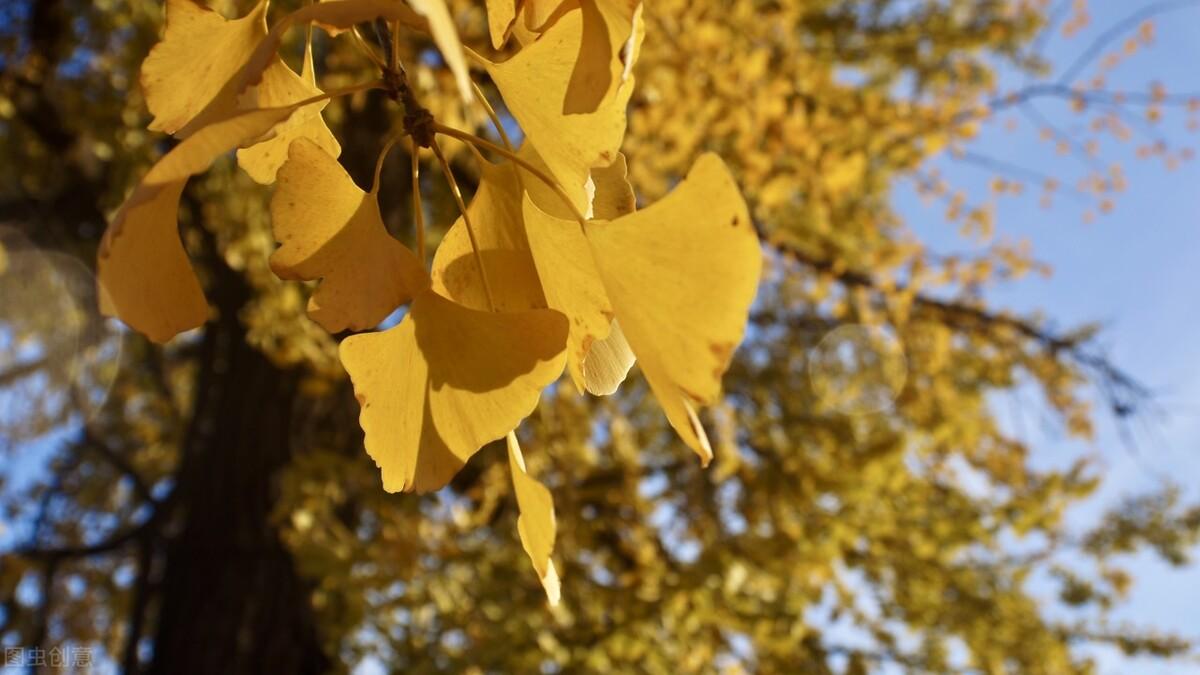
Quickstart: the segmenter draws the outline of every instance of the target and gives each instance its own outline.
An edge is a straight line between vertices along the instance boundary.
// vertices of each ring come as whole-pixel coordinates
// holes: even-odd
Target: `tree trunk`
[[[217,263],[217,282],[209,294],[218,306],[220,318],[208,327],[202,350],[196,407],[179,472],[161,583],[150,673],[224,675],[279,673],[324,673],[330,665],[322,652],[306,585],[298,576],[290,554],[282,545],[270,518],[277,491],[278,474],[290,461],[289,432],[297,373],[281,370],[248,344],[237,314],[249,294],[238,274]]]

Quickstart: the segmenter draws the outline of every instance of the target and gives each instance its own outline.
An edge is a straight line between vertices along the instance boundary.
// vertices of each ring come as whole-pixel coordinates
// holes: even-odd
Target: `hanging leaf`
[[[583,392],[586,388],[583,364],[593,343],[608,336],[613,319],[613,309],[580,224],[572,220],[559,219],[544,212],[526,195],[523,202],[524,221],[531,249],[548,306],[562,313],[570,319],[567,347],[567,367],[578,390]]]
[[[163,38],[151,51],[142,66],[141,83],[153,120],[148,128],[185,138],[204,126],[228,117],[239,109],[280,107],[321,94],[314,82],[300,77],[272,52],[263,58],[260,73],[260,99],[239,99],[239,74],[267,35],[266,21],[267,1],[259,2],[245,17],[231,20],[191,0],[168,0],[166,8],[167,20]],[[297,114],[292,123],[299,125],[313,117],[318,117],[324,102]]]
[[[364,431],[367,452],[381,468],[384,490],[427,492],[441,488],[481,446],[502,437],[535,409],[541,390],[556,379],[563,369],[567,319],[556,311],[489,312],[466,308],[427,290],[418,295],[401,324],[387,331],[351,336],[341,344],[341,359],[352,380],[361,408],[360,422]]]
[[[323,119],[321,112],[328,104],[328,100],[322,100],[300,109],[285,123],[280,125],[272,138],[238,151],[237,156],[240,167],[256,181],[263,184],[273,183],[278,170],[287,159],[289,148],[294,140],[303,138],[311,140],[334,158],[340,155],[341,147]],[[306,86],[302,95],[290,89],[279,90],[270,86],[268,80],[258,87],[255,107],[275,107],[297,102],[322,93],[317,85],[310,34],[306,40],[301,78]]]
[[[507,40],[516,17],[517,7],[517,0],[485,0],[486,4],[490,36],[492,45],[496,49],[500,49]]]
[[[717,402],[720,392],[720,379],[741,339],[762,268],[761,251],[745,204],[726,166],[716,155],[703,155],[671,194],[647,208],[612,221],[589,221],[585,231],[612,307],[650,385],[678,433],[707,463],[713,454],[693,408]]]
[[[407,0],[414,10],[428,20],[432,36],[454,78],[463,102],[468,104],[473,98],[472,87],[464,52],[455,24],[445,0]]]
[[[609,96],[591,113],[565,115],[562,110],[578,51],[582,43],[582,19],[579,12],[568,12],[539,39],[505,62],[488,64],[487,69],[500,91],[508,107],[521,126],[528,140],[545,162],[550,172],[577,205],[587,203],[586,186],[591,168],[610,165],[615,159],[625,131],[625,112],[633,86],[621,87]]]
[[[265,23],[267,2],[260,2],[243,18],[227,20],[218,13],[193,0],[167,0],[165,29],[162,40],[152,49],[142,65],[141,84],[147,105],[153,117],[149,129],[175,134],[207,108],[217,114],[230,111],[236,106],[236,94],[229,85],[266,33]],[[268,70],[277,71],[279,60],[268,61]]]
[[[271,269],[283,280],[321,280],[309,301],[308,314],[330,333],[370,329],[429,285],[429,279],[418,256],[388,233],[378,206],[379,179],[368,193],[361,190],[334,158],[312,141],[301,139],[293,142],[287,161],[279,171],[278,186],[270,204],[275,238],[281,245],[270,258]]]
[[[594,112],[600,107],[606,97],[613,96],[630,75],[640,40],[640,17],[642,6],[641,0],[580,0],[583,34],[563,105],[564,114],[581,114]]]
[[[520,210],[521,180],[511,163],[493,164],[477,155],[481,172],[479,185],[468,208],[479,251],[490,278],[497,280],[492,289],[496,309],[503,311],[540,308],[547,306],[531,255]],[[476,309],[487,310],[490,306],[465,221],[461,216],[447,231],[439,245],[434,259],[432,275],[434,290],[459,303]]]
[[[550,605],[555,606],[559,603],[561,595],[560,579],[551,557],[556,536],[556,521],[552,497],[548,489],[529,474],[515,433],[510,432],[507,436],[507,445],[511,475],[520,513],[518,517],[518,533],[523,547],[528,555],[541,581]]]
[[[614,317],[607,336],[592,343],[582,363],[585,390],[595,395],[605,396],[614,393],[627,376],[635,361],[635,356],[618,322]],[[626,161],[623,154],[618,153],[617,160],[607,167],[597,167],[590,172],[594,187],[593,196],[589,217],[605,220],[615,219],[634,212],[636,205],[633,189],[628,180]]]
[[[238,113],[199,130],[161,158],[127,199],[110,223],[100,245],[98,260],[98,274],[103,312],[115,316],[156,342],[165,342],[178,333],[202,325],[208,316],[202,290],[179,239],[177,215],[180,196],[187,178],[206,170],[216,158],[236,148],[256,142],[295,112],[297,105]]]

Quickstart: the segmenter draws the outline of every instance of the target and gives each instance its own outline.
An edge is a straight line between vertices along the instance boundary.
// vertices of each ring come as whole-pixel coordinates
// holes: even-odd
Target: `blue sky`
[[[1036,257],[1055,268],[1049,280],[1034,276],[990,291],[995,305],[1022,311],[1041,309],[1061,327],[1099,320],[1105,328],[1101,339],[1114,361],[1156,392],[1160,413],[1135,428],[1136,446],[1123,443],[1113,420],[1101,411],[1095,443],[1072,442],[1036,423],[1041,412],[1032,394],[1016,401],[1028,421],[1019,428],[1034,448],[1033,462],[1058,467],[1083,454],[1097,455],[1106,480],[1098,495],[1071,519],[1082,525],[1124,496],[1150,490],[1168,479],[1183,486],[1192,500],[1200,500],[1200,338],[1200,299],[1196,275],[1200,267],[1200,162],[1184,162],[1169,172],[1160,160],[1137,160],[1132,145],[1103,142],[1098,155],[1104,164],[1121,163],[1130,187],[1116,198],[1114,211],[1085,224],[1082,203],[1059,197],[1050,211],[1039,206],[1036,185],[1023,196],[1001,199],[997,212],[997,236],[1031,241]],[[1153,81],[1162,82],[1170,92],[1200,92],[1200,2],[1157,18],[1155,43],[1108,75],[1108,89],[1146,92]],[[1115,618],[1144,626],[1153,625],[1200,638],[1200,569],[1176,571],[1147,555],[1128,560],[1136,581],[1129,604],[1118,611]],[[1070,187],[1089,170],[1079,159],[1057,154],[1053,144],[1039,139],[1039,129],[1019,115],[1003,115],[985,128],[971,150],[1057,178]],[[1046,45],[1049,60],[1060,69],[1073,62],[1102,31],[1142,7],[1162,3],[1091,0],[1092,23],[1083,33],[1068,40],[1057,34]],[[942,206],[925,206],[906,186],[896,192],[897,206],[912,227],[935,251],[967,252],[974,246],[942,219]],[[1175,674],[1200,672],[1200,663],[1159,664],[1125,659],[1110,650],[1098,652],[1101,673]],[[938,163],[949,182],[984,198],[995,172],[948,160]],[[1168,112],[1158,132],[1176,145],[1197,146],[1200,135],[1186,130],[1184,112]],[[1064,102],[1047,101],[1036,103],[1043,115],[1065,130],[1081,123]],[[1016,426],[1012,405],[997,408],[1001,418]],[[1019,126],[1014,133],[1004,129],[1007,118],[1016,117]]]

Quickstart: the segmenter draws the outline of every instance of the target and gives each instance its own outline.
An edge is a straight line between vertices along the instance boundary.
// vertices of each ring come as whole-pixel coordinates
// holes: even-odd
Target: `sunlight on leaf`
[[[760,275],[762,254],[745,204],[726,166],[716,155],[702,155],[684,181],[668,196],[643,210],[611,221],[588,221],[586,232],[604,287],[612,301],[613,310],[651,386],[677,433],[708,463],[712,452],[696,417],[694,406],[716,403],[720,392],[720,379],[741,339]]]
[[[377,184],[368,193],[361,190],[333,157],[307,138],[293,142],[287,161],[279,171],[278,186],[270,204],[275,238],[282,244],[271,256],[270,267],[281,279],[322,280],[309,300],[309,315],[330,333],[372,328],[430,284],[421,262],[413,252],[389,234],[380,215]]]
[[[539,39],[505,62],[487,66],[509,109],[554,176],[576,204],[587,203],[585,186],[592,168],[611,164],[615,159],[625,131],[625,112],[633,86],[624,86],[605,98],[593,113],[563,115],[563,106],[582,39],[582,20],[580,12],[568,12]]]
[[[363,427],[367,452],[380,467],[385,490],[426,492],[443,487],[458,470],[484,444],[503,437],[535,409],[542,389],[560,375],[565,359],[566,319],[550,309],[515,312],[486,312],[463,307],[428,290],[418,296],[400,325],[386,331],[352,336],[341,343],[341,357],[361,405],[360,423]]]
[[[606,97],[612,96],[628,76],[633,63],[640,38],[635,32],[635,27],[640,20],[641,0],[581,0],[583,33],[580,47],[562,107],[565,114],[591,113],[598,109]]]
[[[277,128],[274,137],[238,151],[237,156],[239,165],[257,182],[267,184],[274,182],[278,170],[287,159],[289,148],[293,141],[301,138],[310,139],[335,158],[341,153],[341,147],[322,117],[321,112],[328,104],[327,99],[304,107]],[[266,79],[258,88],[254,107],[272,107],[290,104],[322,93],[316,82],[316,75],[313,60],[311,34],[305,44],[304,60],[301,77],[306,87],[300,92],[291,87],[282,90],[270,86]]]
[[[560,579],[551,556],[556,535],[556,521],[552,497],[548,489],[529,474],[515,433],[511,432],[506,436],[510,470],[520,513],[518,517],[518,533],[524,549],[529,556],[543,586],[550,605],[555,606],[559,603],[561,595]]]
[[[112,220],[101,242],[98,259],[98,271],[103,311],[118,318],[157,342],[165,342],[178,333],[202,325],[207,317],[207,308],[199,282],[188,260],[177,231],[177,214],[180,197],[187,178],[206,170],[217,157],[238,147],[255,142],[296,111],[296,105],[239,113],[204,128],[186,139],[159,160],[129,197]]]
[[[495,49],[500,49],[506,42],[516,17],[517,7],[517,0],[486,0],[486,4],[490,37],[492,45]]]
[[[493,290],[496,310],[504,311],[543,308],[547,306],[531,255],[520,210],[521,183],[511,163],[493,164],[478,156],[481,175],[479,185],[468,209],[482,259],[490,277],[502,280]],[[456,302],[475,309],[485,310],[490,308],[464,220],[461,216],[444,235],[434,256],[432,276],[435,290]]]
[[[541,280],[548,306],[563,313],[570,321],[567,355],[567,367],[578,390],[586,390],[583,364],[593,342],[607,337],[613,320],[613,310],[587,242],[578,222],[556,218],[544,212],[526,195],[523,202],[524,221],[538,275]]]

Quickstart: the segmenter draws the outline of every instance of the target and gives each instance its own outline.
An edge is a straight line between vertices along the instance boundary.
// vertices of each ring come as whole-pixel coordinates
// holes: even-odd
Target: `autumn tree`
[[[999,242],[978,258],[938,254],[916,240],[890,202],[894,184],[912,179],[973,237],[991,237],[991,210],[971,204],[931,162],[946,154],[969,162],[978,125],[1049,98],[1070,101],[1092,131],[1051,135],[1070,152],[1087,152],[1088,134],[1118,133],[1131,114],[1195,113],[1193,97],[1156,86],[1142,93],[1106,89],[1105,60],[1153,41],[1145,11],[1103,33],[1061,74],[1041,59],[1039,35],[1086,25],[1087,6],[1008,1],[744,2],[337,0],[314,2],[10,2],[0,19],[0,216],[3,220],[3,437],[10,473],[2,497],[12,533],[0,571],[3,643],[10,646],[89,645],[130,673],[345,672],[369,656],[399,671],[865,672],[888,664],[916,672],[1087,672],[1086,642],[1167,658],[1192,652],[1186,637],[1107,626],[1105,616],[1133,584],[1118,556],[1144,547],[1185,565],[1200,528],[1200,514],[1169,490],[1139,498],[1084,533],[1068,528],[1063,517],[1104,478],[1083,459],[1066,471],[1035,469],[1032,448],[998,424],[991,398],[1031,381],[1068,432],[1087,437],[1095,414],[1137,415],[1149,394],[1098,350],[1093,326],[1067,330],[990,307],[984,286],[1041,269],[1027,250]],[[1079,623],[1057,621],[1028,587],[1035,575],[1055,580],[1061,605],[1087,610]],[[1100,213],[1122,186],[1119,171],[1086,176],[1088,207]],[[838,643],[830,617],[847,617],[868,643]],[[1027,87],[1003,91],[1001,71],[1027,73]],[[1030,179],[999,167],[1005,192]]]

